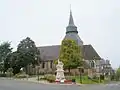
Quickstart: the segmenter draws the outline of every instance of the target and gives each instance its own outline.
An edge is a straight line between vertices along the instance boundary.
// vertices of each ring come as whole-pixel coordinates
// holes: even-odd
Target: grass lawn
[[[96,84],[100,81],[97,80],[93,81],[87,78],[89,77],[86,76],[82,76],[82,84]],[[75,77],[77,83],[80,83],[80,77],[78,76]]]
[[[82,76],[82,84],[98,84],[99,82],[99,80],[97,79],[93,79],[95,80],[88,79],[88,76]],[[80,76],[67,76],[68,79],[75,79],[77,83],[80,83]],[[103,81],[100,82],[103,83]]]
[[[106,83],[106,81],[103,81],[99,82],[99,79],[91,79],[93,80],[89,79],[88,78],[87,74],[86,76],[82,76],[82,84],[93,84]],[[80,83],[80,76],[65,76],[66,79],[69,80],[75,79],[77,83]],[[44,77],[44,75],[39,75],[39,77]],[[38,76],[37,75],[37,77],[38,77]]]

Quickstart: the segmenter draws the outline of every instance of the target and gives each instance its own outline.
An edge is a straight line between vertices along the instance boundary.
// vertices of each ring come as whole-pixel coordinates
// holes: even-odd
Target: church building
[[[76,26],[75,26],[71,10],[70,12],[69,21],[67,28],[66,26],[66,34],[64,38],[62,39],[68,39],[75,40],[80,47],[82,48],[82,53],[83,57],[87,64],[91,67],[93,66],[94,68],[94,65],[95,59],[100,60],[101,58],[93,47],[92,45],[84,45],[84,43],[81,39],[78,34],[79,33]],[[53,71],[55,67],[54,68],[55,64],[54,66],[54,60],[58,59],[60,51],[60,45],[54,45],[50,46],[44,46],[38,47],[40,51],[40,56],[42,61],[40,66],[41,70],[46,71]]]

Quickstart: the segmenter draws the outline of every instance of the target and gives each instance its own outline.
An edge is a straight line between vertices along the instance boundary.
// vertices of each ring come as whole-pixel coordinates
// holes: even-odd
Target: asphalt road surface
[[[66,85],[68,86],[64,85],[53,85],[41,84],[35,83],[24,81],[10,80],[4,79],[0,79],[0,90],[120,90],[120,85],[118,84],[112,83],[114,84],[110,83],[112,84],[100,85],[85,85],[81,86],[71,85]]]

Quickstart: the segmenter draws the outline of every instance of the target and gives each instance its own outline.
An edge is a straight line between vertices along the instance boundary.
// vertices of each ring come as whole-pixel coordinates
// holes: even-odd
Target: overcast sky
[[[99,54],[102,58],[108,59],[112,61],[112,66],[115,68],[119,66],[120,64],[120,12],[120,0],[0,0],[0,41],[12,41],[12,47],[16,48],[19,42],[20,41],[28,36],[33,40],[34,40],[37,46],[52,45],[56,45],[60,44],[65,35],[66,27],[68,24],[70,5],[71,3],[74,21],[76,26],[78,27],[79,35],[85,44],[91,44]]]

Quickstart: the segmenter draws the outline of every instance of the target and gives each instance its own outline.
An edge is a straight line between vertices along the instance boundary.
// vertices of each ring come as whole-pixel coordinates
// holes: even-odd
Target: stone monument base
[[[54,81],[58,84],[77,84],[74,82],[71,81],[73,80],[60,80],[62,81],[58,80],[56,80]]]

